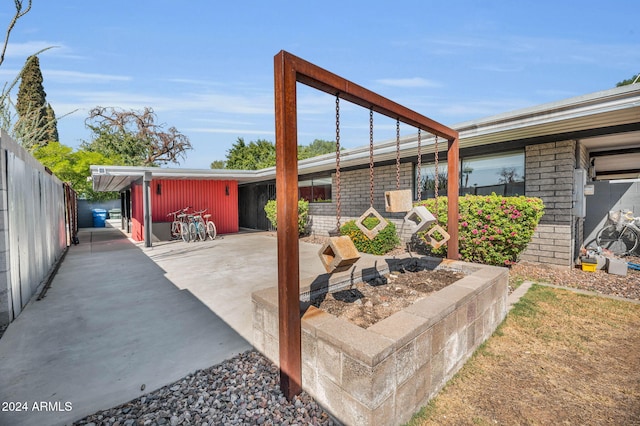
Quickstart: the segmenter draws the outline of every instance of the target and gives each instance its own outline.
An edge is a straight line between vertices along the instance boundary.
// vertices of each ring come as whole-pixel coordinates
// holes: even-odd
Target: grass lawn
[[[582,295],[567,291],[534,285],[508,315],[504,322],[487,342],[478,349],[472,358],[431,403],[414,416],[409,425],[574,425],[640,425],[640,304]]]

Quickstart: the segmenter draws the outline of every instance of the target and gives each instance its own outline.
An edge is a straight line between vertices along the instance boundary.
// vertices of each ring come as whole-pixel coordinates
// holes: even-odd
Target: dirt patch
[[[440,269],[438,270],[427,270],[396,272],[380,277],[368,282],[355,284],[352,288],[322,295],[312,299],[311,304],[337,317],[343,318],[365,329],[381,320],[390,316],[422,298],[447,286],[463,277],[464,273]]]
[[[637,349],[640,345],[640,304],[581,295],[572,292],[535,285],[515,307],[501,326],[435,399],[412,420],[411,425],[457,425],[522,424],[533,425],[556,424],[602,425],[607,424],[625,425],[640,424],[640,356]]]

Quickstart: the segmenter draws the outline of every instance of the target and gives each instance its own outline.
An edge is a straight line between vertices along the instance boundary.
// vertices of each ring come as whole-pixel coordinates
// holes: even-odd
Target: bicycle
[[[206,226],[205,222],[202,217],[202,212],[203,214],[207,210],[195,211],[192,214],[188,216],[189,220],[189,231],[190,237],[194,242],[198,237],[201,241],[205,241],[207,236],[206,231]]]
[[[599,246],[609,250],[618,256],[623,256],[632,254],[638,247],[640,240],[640,217],[634,217],[631,211],[618,210],[609,212],[608,222],[611,222],[600,229],[596,235],[596,244]]]
[[[187,219],[187,212],[190,207],[186,207],[170,213],[166,217],[173,216],[173,220],[171,226],[171,239],[182,239],[185,243],[190,241],[189,225]]]
[[[206,214],[202,216],[206,222],[205,228],[207,234],[211,240],[215,240],[217,233],[217,231],[214,222],[210,220],[211,214]],[[203,212],[203,214],[206,210],[206,208]]]
[[[173,212],[168,213],[166,217],[174,216],[171,225],[171,239],[180,239],[182,236],[181,228],[182,230],[182,221],[177,216],[186,209],[180,209]]]

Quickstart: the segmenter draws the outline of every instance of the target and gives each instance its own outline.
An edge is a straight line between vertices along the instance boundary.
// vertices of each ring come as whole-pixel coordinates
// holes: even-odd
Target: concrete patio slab
[[[0,425],[45,425],[68,424],[91,413],[123,403],[168,384],[198,369],[207,368],[250,348],[253,339],[252,292],[277,285],[277,239],[272,232],[252,232],[220,236],[214,241],[186,243],[182,241],[154,242],[153,247],[132,241],[118,228],[120,221],[107,222],[108,228],[84,228],[79,233],[80,244],[71,247],[43,300],[30,302],[0,340],[0,401],[27,402],[29,412],[0,412]],[[300,278],[302,286],[328,278],[318,254],[318,245],[300,242]],[[374,269],[382,258],[363,254],[358,264],[360,269]],[[50,405],[48,412],[33,412],[33,403]]]
[[[0,402],[7,403],[7,411],[0,411],[0,425],[47,425],[68,424],[93,412],[123,403],[174,381],[198,369],[207,368],[251,347],[249,343],[230,327],[215,313],[188,291],[182,291],[165,276],[165,272],[118,230],[111,228],[89,228],[79,232],[80,244],[71,247],[44,299],[30,302],[22,313],[7,329],[0,342]],[[188,270],[190,258],[183,261]]]

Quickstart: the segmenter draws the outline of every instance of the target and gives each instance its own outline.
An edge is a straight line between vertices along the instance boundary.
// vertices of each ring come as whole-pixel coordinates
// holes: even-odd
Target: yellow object
[[[594,264],[588,263],[582,263],[582,270],[585,271],[591,272],[595,272],[597,267],[597,264],[593,263]]]

